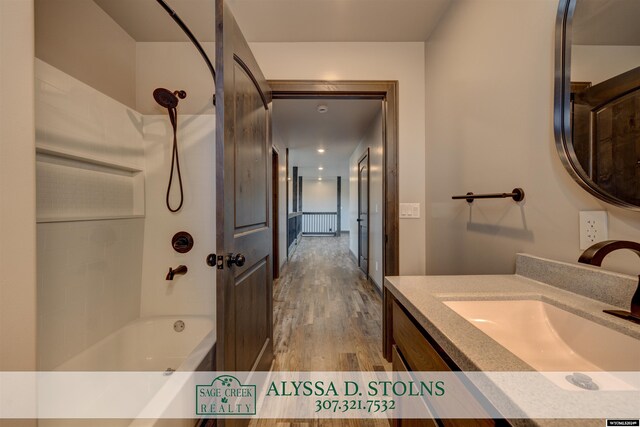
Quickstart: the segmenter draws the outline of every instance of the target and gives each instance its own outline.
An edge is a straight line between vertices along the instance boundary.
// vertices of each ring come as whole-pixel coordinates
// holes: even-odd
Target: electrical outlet
[[[378,261],[375,261],[375,270],[377,273],[378,269]]]
[[[580,211],[580,249],[584,250],[597,243],[603,241],[608,240],[608,230],[607,211]]]

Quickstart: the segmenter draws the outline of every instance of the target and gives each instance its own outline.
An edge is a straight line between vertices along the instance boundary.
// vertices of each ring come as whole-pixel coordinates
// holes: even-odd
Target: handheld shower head
[[[182,99],[186,98],[186,92],[183,90],[172,92],[167,89],[163,88],[158,88],[153,91],[153,96],[157,103],[161,106],[168,109],[173,109],[177,107],[179,100],[178,98]]]

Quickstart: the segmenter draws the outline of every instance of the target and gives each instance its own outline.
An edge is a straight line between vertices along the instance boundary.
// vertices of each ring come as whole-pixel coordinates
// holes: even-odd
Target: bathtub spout
[[[187,266],[183,265],[179,265],[176,269],[170,268],[168,274],[167,272],[166,280],[173,280],[175,275],[182,275],[186,274],[188,270]]]

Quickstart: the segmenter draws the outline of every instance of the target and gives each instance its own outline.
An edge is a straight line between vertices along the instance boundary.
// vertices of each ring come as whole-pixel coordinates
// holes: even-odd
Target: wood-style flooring
[[[303,237],[278,280],[274,284],[274,345],[275,359],[272,370],[277,371],[354,371],[391,370],[391,366],[382,356],[382,302],[381,297],[359,269],[349,253],[348,236],[337,237]],[[252,420],[251,426],[296,427],[339,426],[372,426],[389,427],[388,421],[348,419],[342,420],[263,420]]]

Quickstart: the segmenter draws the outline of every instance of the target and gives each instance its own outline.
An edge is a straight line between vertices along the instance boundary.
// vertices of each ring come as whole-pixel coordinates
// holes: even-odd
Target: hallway
[[[347,234],[340,237],[303,237],[280,277],[274,284],[274,343],[275,361],[272,369],[276,371],[358,371],[391,370],[390,365],[382,356],[382,300],[372,284],[367,281],[349,253]]]
[[[274,348],[275,358],[272,371],[354,371],[391,370],[391,365],[382,357],[382,301],[380,296],[366,279],[349,253],[347,234],[340,237],[303,237],[280,277],[274,284]],[[388,420],[342,419],[313,419],[291,420],[255,419],[249,425],[256,427],[389,427]]]

